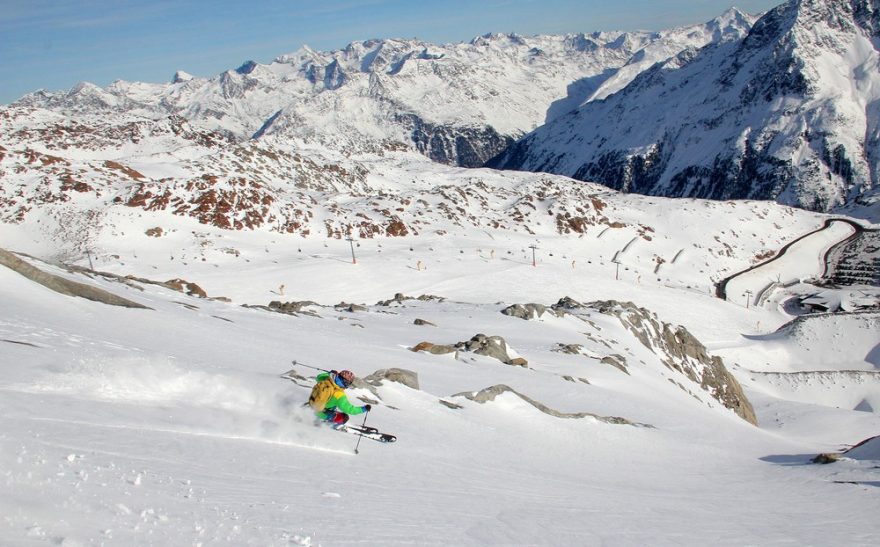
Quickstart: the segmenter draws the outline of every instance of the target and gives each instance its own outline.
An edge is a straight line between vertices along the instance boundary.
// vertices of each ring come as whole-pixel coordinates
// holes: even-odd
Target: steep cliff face
[[[702,49],[688,49],[640,74],[624,90],[601,101],[595,101],[534,131],[490,163],[503,168],[552,172],[601,183],[620,190],[651,195],[721,199],[765,199],[814,210],[827,211],[856,202],[877,209],[876,189],[879,170],[880,56],[877,45],[879,5],[869,0],[793,0],[765,14],[745,37],[716,42]]]
[[[397,117],[401,125],[409,131],[416,150],[436,162],[470,168],[482,167],[485,163],[506,149],[514,143],[514,137],[499,134],[492,126],[474,127],[459,127],[452,125],[436,125],[425,121],[415,115],[411,114]]]

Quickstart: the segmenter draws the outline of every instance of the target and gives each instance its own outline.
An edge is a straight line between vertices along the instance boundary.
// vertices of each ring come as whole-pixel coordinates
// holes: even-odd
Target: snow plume
[[[156,355],[147,357],[97,358],[81,358],[70,365],[54,367],[41,378],[29,385],[15,387],[16,391],[64,395],[97,403],[123,404],[130,407],[165,412],[174,416],[168,431],[201,435],[229,437],[284,443],[301,443],[318,438],[316,432],[306,425],[315,421],[311,410],[302,406],[303,394],[293,394],[286,383],[279,383],[276,378],[256,377],[233,371],[213,371],[201,365],[183,363],[173,358]]]
[[[46,379],[34,385],[37,390],[67,393],[87,398],[109,400],[125,400],[142,403],[163,404],[185,401],[194,406],[203,405],[228,410],[257,410],[258,405],[262,406],[255,391],[244,389],[239,380],[228,374],[214,374],[201,370],[188,370],[170,358],[155,356],[146,358],[138,357],[109,359],[82,359],[68,367],[62,367],[48,375]]]

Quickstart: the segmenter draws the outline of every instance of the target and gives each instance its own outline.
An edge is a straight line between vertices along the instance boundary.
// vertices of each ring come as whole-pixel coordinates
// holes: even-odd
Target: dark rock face
[[[852,109],[819,76],[822,70],[816,59],[834,55],[845,65],[848,48],[859,48],[878,35],[880,5],[867,0],[791,0],[764,15],[742,39],[681,52],[673,61],[659,64],[641,73],[625,89],[601,101],[590,102],[538,129],[489,162],[492,167],[554,173],[603,184],[619,191],[670,197],[773,200],[810,210],[825,211],[856,202],[876,187],[880,139],[877,127],[877,105],[867,96],[862,112],[844,116]]]
[[[574,310],[579,309],[584,307],[583,304],[567,296],[564,296],[555,304],[550,307],[557,311]]]
[[[794,177],[792,162],[773,157],[767,150],[756,150],[754,143],[748,141],[741,156],[717,156],[711,166],[690,165],[671,175],[668,183],[664,180],[670,158],[677,149],[676,143],[661,141],[654,146],[650,152],[644,155],[632,154],[619,150],[602,154],[594,160],[585,163],[574,173],[573,178],[585,181],[597,182],[619,191],[669,197],[686,197],[717,200],[740,199],[773,200]]]
[[[410,133],[417,150],[434,161],[445,164],[472,168],[481,167],[491,159],[513,144],[515,138],[500,134],[491,126],[475,127],[464,127],[445,125],[436,125],[425,121],[413,114],[397,116],[397,121],[403,125]]]
[[[546,306],[540,304],[531,303],[527,304],[514,304],[500,311],[502,314],[526,320],[537,319],[541,318],[548,310]]]

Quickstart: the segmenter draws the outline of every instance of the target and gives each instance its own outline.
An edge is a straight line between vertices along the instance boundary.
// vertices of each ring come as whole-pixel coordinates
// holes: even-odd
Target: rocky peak
[[[184,71],[178,70],[174,75],[171,81],[172,84],[176,84],[183,83],[193,80],[194,78],[192,75]]]
[[[727,39],[740,39],[743,33],[748,31],[755,22],[755,17],[741,11],[734,7],[724,12],[723,14],[707,23],[706,27],[713,32],[715,41],[720,41]]]
[[[832,211],[863,201],[877,184],[878,131],[874,92],[880,76],[864,67],[877,65],[878,47],[873,35],[880,9],[866,0],[793,0],[764,14],[742,39],[715,41],[710,47],[683,49],[664,63],[658,63],[638,74],[619,92],[587,103],[533,131],[491,162],[492,166],[554,173],[603,184],[619,190],[651,195],[716,199],[770,199],[811,210]]]
[[[257,68],[258,64],[252,60],[248,60],[234,70],[239,74],[245,75],[251,73]]]
[[[791,0],[770,11],[755,24],[743,45],[745,49],[753,49],[769,45],[776,44],[777,50],[808,46],[839,50],[846,47],[828,33],[864,33],[871,37],[877,33],[878,10],[870,0]]]
[[[805,30],[816,29],[816,25],[821,25],[831,29],[847,32],[853,32],[858,28],[870,25],[877,9],[870,0],[797,0],[790,3],[795,13],[796,25],[801,27]]]

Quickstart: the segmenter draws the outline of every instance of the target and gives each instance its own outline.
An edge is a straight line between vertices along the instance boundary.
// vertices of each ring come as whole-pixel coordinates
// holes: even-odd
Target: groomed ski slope
[[[723,354],[755,405],[761,429],[753,427],[719,405],[711,409],[671,383],[648,349],[634,343],[615,318],[593,315],[594,326],[569,317],[526,321],[498,313],[508,304],[529,300],[551,304],[559,298],[561,267],[488,261],[496,279],[520,279],[515,300],[506,294],[511,284],[482,282],[479,304],[458,297],[472,293],[474,280],[447,270],[448,282],[436,292],[450,300],[373,306],[355,314],[328,306],[308,307],[319,316],[291,316],[191,297],[152,285],[127,286],[100,278],[90,279],[32,261],[47,271],[99,286],[153,309],[127,309],[60,295],[0,267],[0,482],[0,544],[38,544],[421,545],[833,545],[873,545],[880,536],[877,460],[851,460],[824,467],[806,463],[816,453],[834,451],[877,433],[878,413],[839,408],[788,401],[768,391],[739,367],[758,368],[748,357],[763,341],[740,335],[772,332],[788,319],[778,308],[751,310],[688,290],[652,287],[604,276],[573,287],[577,300],[629,299],[656,312],[661,320],[683,324]],[[316,427],[302,406],[309,388],[281,378],[293,359],[316,366],[351,369],[362,377],[380,368],[402,367],[419,373],[420,390],[385,382],[367,423],[399,436],[393,446],[362,440],[359,455],[352,454],[356,438]],[[530,365],[526,369],[468,353],[435,356],[407,350],[418,342],[455,343],[478,333],[501,335]],[[556,410],[622,417],[654,427],[611,425],[590,418],[564,419],[548,416],[509,392],[484,405],[453,395],[502,383]],[[355,275],[334,277],[318,302],[331,305],[355,293],[367,304],[394,296],[396,280],[372,279],[368,288]],[[629,375],[589,357],[603,351],[604,342],[627,355]],[[249,275],[256,284],[261,271],[225,264],[230,289]],[[841,352],[851,363],[867,340],[837,340]],[[404,248],[384,253],[384,260],[403,268],[412,258]],[[551,351],[559,343],[584,343],[585,355],[567,355]],[[302,269],[304,286],[320,286],[320,269]],[[376,398],[371,392],[353,390],[349,396]],[[437,402],[441,398],[462,406],[455,410]],[[417,317],[437,326],[414,326]],[[366,259],[349,269],[370,268]]]

